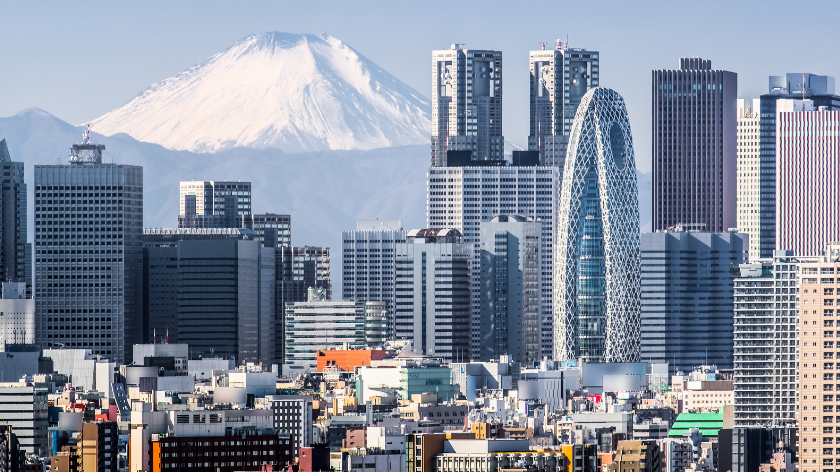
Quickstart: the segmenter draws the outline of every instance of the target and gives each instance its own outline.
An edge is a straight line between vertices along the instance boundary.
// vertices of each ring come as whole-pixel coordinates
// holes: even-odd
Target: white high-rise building
[[[737,134],[737,224],[739,231],[749,234],[750,238],[749,258],[754,261],[760,257],[761,199],[760,176],[760,99],[753,99],[749,101],[738,99]]]
[[[764,427],[780,425],[796,421],[798,408],[798,327],[799,319],[798,304],[799,264],[815,261],[816,257],[795,257],[791,251],[776,251],[773,258],[755,260],[748,264],[741,264],[738,275],[734,280],[734,427]],[[773,362],[768,362],[768,356],[772,356]]]
[[[540,152],[540,164],[545,165],[554,165],[563,170],[573,121],[580,101],[590,89],[599,86],[599,52],[576,48],[568,48],[568,44],[558,41],[555,49],[530,51],[530,133],[528,141],[528,150]]]
[[[465,167],[431,167],[428,174],[427,199],[427,227],[432,228],[456,228],[463,234],[464,240],[475,248],[471,264],[471,342],[473,359],[479,359],[481,313],[480,308],[480,223],[489,221],[499,215],[516,214],[542,223],[541,241],[540,288],[540,310],[542,322],[542,355],[551,357],[553,353],[553,289],[554,243],[560,190],[560,169],[554,166],[469,166]]]
[[[467,49],[461,44],[453,44],[449,50],[433,50],[433,70],[431,158],[431,166],[447,166],[447,151],[471,151],[473,160],[502,160],[504,155],[504,138],[502,134],[502,51]]]

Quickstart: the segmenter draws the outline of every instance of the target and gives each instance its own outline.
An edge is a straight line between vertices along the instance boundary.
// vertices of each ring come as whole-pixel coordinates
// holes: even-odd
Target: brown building
[[[61,450],[51,458],[51,472],[79,472],[79,461],[76,446],[63,446]]]
[[[85,472],[116,472],[118,468],[118,441],[119,431],[117,423],[100,421],[95,423],[87,423],[83,424],[81,439],[78,448],[80,471]]]
[[[152,462],[152,472],[172,472],[173,469],[194,472],[262,471],[268,466],[277,471],[294,461],[292,438],[288,433],[270,434],[238,431],[231,435],[199,437],[177,437],[173,436],[153,438],[151,450]]]
[[[608,467],[610,472],[662,472],[664,464],[659,446],[655,440],[635,441],[623,440],[618,442],[617,449],[613,461]]]

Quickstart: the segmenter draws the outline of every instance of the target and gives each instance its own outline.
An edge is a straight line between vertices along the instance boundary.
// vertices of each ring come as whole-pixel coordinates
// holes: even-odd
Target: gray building
[[[144,277],[146,288],[145,307],[147,341],[155,334],[160,339],[166,333],[170,341],[189,345],[193,357],[209,357],[216,356],[233,357],[239,362],[262,362],[268,364],[275,363],[275,248],[263,248],[251,230],[241,229],[148,229],[144,231]]]
[[[86,144],[73,144],[69,165],[35,165],[35,239],[36,337],[43,347],[62,347],[91,349],[94,353],[121,363],[131,363],[131,346],[143,341],[143,250],[142,233],[143,211],[143,168],[138,166],[101,163],[104,145]]]
[[[451,361],[465,361],[470,359],[470,338],[465,335],[470,329],[470,260],[473,254],[473,246],[464,242],[461,233],[454,229],[415,229],[407,232],[406,241],[396,245],[395,331],[396,339],[412,341],[414,352]]]
[[[239,227],[248,228],[253,230],[257,239],[264,247],[272,247],[291,246],[291,216],[271,213],[262,214],[243,215],[241,219],[242,223]]]
[[[317,351],[322,350],[351,349],[364,349],[366,345],[366,304],[362,301],[308,301],[287,303],[285,321],[285,357],[283,361],[284,374],[288,373],[293,375],[316,371],[317,363]],[[372,310],[372,315],[382,315],[378,311]]]
[[[502,51],[467,49],[461,44],[453,44],[450,49],[432,51],[433,72],[431,159],[432,166],[447,166],[447,151],[469,151],[475,160],[502,160],[504,156],[504,139],[502,132]]]
[[[542,358],[540,299],[541,238],[542,224],[518,215],[500,215],[487,222],[481,222],[480,252],[481,348],[480,360],[486,362],[508,354],[513,362],[531,365]]]
[[[731,369],[733,365],[733,283],[732,266],[746,262],[749,249],[749,236],[742,233],[714,233],[687,231],[680,227],[675,230],[641,233],[641,359],[646,362],[670,364],[671,374],[681,371],[690,372],[700,365],[715,365],[723,369]]]
[[[737,73],[712,69],[710,60],[694,57],[680,59],[679,70],[652,70],[653,162],[653,213],[652,228],[656,230],[669,228],[677,224],[702,224],[701,230],[712,232],[723,232],[737,227]]]
[[[739,266],[734,279],[734,426],[762,428],[772,426],[790,424],[798,420],[799,364],[799,265],[803,262],[815,262],[817,257],[795,257],[791,251],[775,251],[772,258],[753,261]],[[768,362],[767,353],[773,353],[774,362]]]
[[[396,244],[405,242],[406,233],[400,220],[359,220],[357,224],[356,231],[342,231],[342,269],[343,279],[342,296],[343,300],[379,301],[386,302],[391,329],[393,329],[395,269],[395,248]],[[393,340],[393,331],[388,337]]]
[[[26,298],[32,298],[32,246],[27,241],[27,186],[24,182],[24,162],[12,162],[6,142],[3,138],[0,142],[0,166],[3,172],[2,179],[2,194],[0,194],[0,215],[2,238],[0,238],[0,268],[4,282],[26,282]]]
[[[9,425],[17,436],[23,451],[40,456],[48,455],[48,431],[47,396],[50,391],[49,384],[44,381],[43,376],[35,376],[42,377],[33,382],[31,377],[28,381],[0,383],[0,425]]]
[[[840,96],[835,94],[835,78],[830,76],[820,76],[808,73],[788,73],[784,76],[770,76],[768,93],[760,96],[759,141],[759,150],[760,172],[753,171],[752,179],[756,181],[760,198],[760,208],[757,208],[759,239],[750,244],[758,244],[760,257],[771,258],[777,248],[776,241],[776,201],[778,173],[776,167],[776,130],[777,102],[781,99],[808,99],[813,101],[814,110],[822,109],[829,111],[840,110]],[[791,249],[783,247],[777,249]]]
[[[576,48],[568,48],[568,44],[558,41],[554,49],[530,51],[530,134],[528,140],[528,150],[540,152],[540,164],[557,166],[562,171],[564,165],[573,121],[582,97],[591,89],[599,86],[599,52]]]
[[[279,432],[291,433],[294,443],[292,448],[293,454],[297,458],[301,447],[307,447],[315,440],[313,436],[313,397],[305,395],[271,395],[266,398],[270,403],[273,414],[274,428]]]
[[[24,282],[2,282],[2,297],[0,297],[0,349],[7,344],[35,344],[35,301],[31,298],[26,298],[27,287]]]
[[[244,219],[251,217],[251,182],[205,181],[182,181],[180,185],[178,228],[236,228],[244,226]]]

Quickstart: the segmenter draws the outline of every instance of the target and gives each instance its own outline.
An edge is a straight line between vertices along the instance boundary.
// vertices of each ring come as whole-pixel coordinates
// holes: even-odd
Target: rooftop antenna
[[[90,123],[87,123],[85,128],[83,132],[83,144],[89,145],[90,143],[90,137],[89,139],[90,131]]]
[[[548,43],[544,42],[539,42],[540,46],[541,44],[541,49],[544,50],[545,50],[546,44]]]

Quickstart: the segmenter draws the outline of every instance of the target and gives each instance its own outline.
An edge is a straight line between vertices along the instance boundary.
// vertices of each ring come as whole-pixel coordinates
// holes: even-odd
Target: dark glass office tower
[[[680,59],[680,68],[676,70],[652,70],[653,230],[665,229],[678,224],[695,224],[701,230],[711,232],[725,232],[737,225],[737,73],[711,69],[711,61],[694,57]]]
[[[26,297],[31,299],[32,293],[31,245],[27,243],[27,187],[24,181],[24,162],[12,162],[6,141],[3,138],[0,142],[0,166],[2,166],[2,201],[2,229],[2,238],[0,242],[2,246],[0,267],[3,281],[26,282]]]

